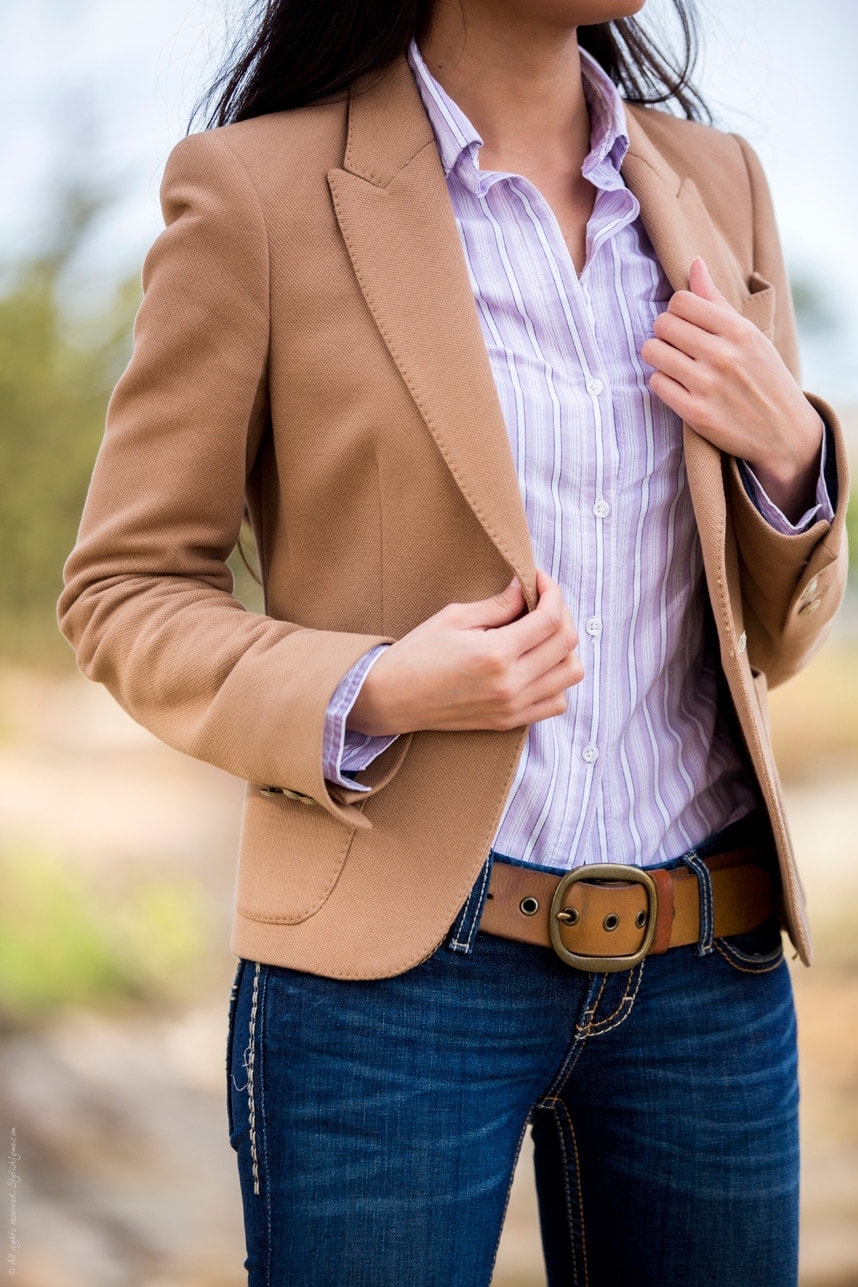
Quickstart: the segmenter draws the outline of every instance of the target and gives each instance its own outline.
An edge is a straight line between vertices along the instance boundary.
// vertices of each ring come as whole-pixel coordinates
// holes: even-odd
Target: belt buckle
[[[586,864],[572,870],[560,880],[553,895],[549,915],[549,928],[552,947],[561,960],[574,968],[601,973],[612,973],[630,969],[640,963],[650,950],[655,936],[657,917],[657,887],[651,875],[643,868],[618,864]],[[563,901],[569,889],[580,880],[589,881],[616,881],[643,884],[647,894],[647,923],[641,948],[633,954],[624,956],[591,956],[572,952],[563,943],[560,934],[565,912],[573,910],[563,907]]]

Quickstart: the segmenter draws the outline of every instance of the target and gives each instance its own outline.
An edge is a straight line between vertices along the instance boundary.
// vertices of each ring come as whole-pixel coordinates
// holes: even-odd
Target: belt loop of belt
[[[579,867],[559,876],[535,868],[494,861],[480,929],[485,932],[552,948],[566,963],[576,968],[607,973],[632,968],[647,955],[662,953],[676,946],[699,943],[701,935],[701,889],[695,866],[699,865],[712,890],[705,889],[707,915],[702,919],[706,940],[754,930],[776,910],[770,857],[764,845],[753,845],[720,853],[670,868],[646,868],[609,864]]]
[[[667,951],[670,945],[675,916],[674,886],[671,871],[663,868],[655,868],[649,872],[656,885],[657,893],[657,914],[656,929],[650,954],[662,954]]]

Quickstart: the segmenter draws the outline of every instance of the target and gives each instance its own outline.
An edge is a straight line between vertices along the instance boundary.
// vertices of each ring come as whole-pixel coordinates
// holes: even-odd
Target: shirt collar
[[[624,105],[616,86],[592,56],[582,48],[580,55],[583,84],[590,115],[590,150],[582,166],[582,174],[599,188],[612,188],[623,185],[618,170],[629,146]],[[436,138],[443,168],[447,177],[455,170],[468,187],[481,190],[478,153],[483,144],[481,136],[465,114],[431,74],[416,43],[412,40],[408,53],[409,62]]]

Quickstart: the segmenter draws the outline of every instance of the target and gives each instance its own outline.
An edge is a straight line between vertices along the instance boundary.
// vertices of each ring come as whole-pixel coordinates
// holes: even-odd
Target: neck
[[[480,164],[485,169],[504,169],[526,174],[547,169],[578,174],[589,149],[590,124],[583,89],[576,29],[539,21],[525,11],[511,13],[501,0],[436,0],[429,30],[421,43],[421,51],[430,71],[473,123],[484,142]]]

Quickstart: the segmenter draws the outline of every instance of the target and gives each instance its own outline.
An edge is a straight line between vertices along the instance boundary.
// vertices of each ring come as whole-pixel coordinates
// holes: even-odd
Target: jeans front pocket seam
[[[612,1031],[623,1023],[630,1013],[638,994],[646,959],[639,961],[638,966],[630,970],[623,996],[613,1013],[602,1020],[591,1019],[587,1029],[587,1036],[600,1036]]]
[[[742,952],[733,946],[726,940],[716,938],[713,944],[719,953],[732,968],[740,972],[754,974],[771,972],[779,966],[784,958],[783,948],[781,944],[772,952],[753,956]]]

